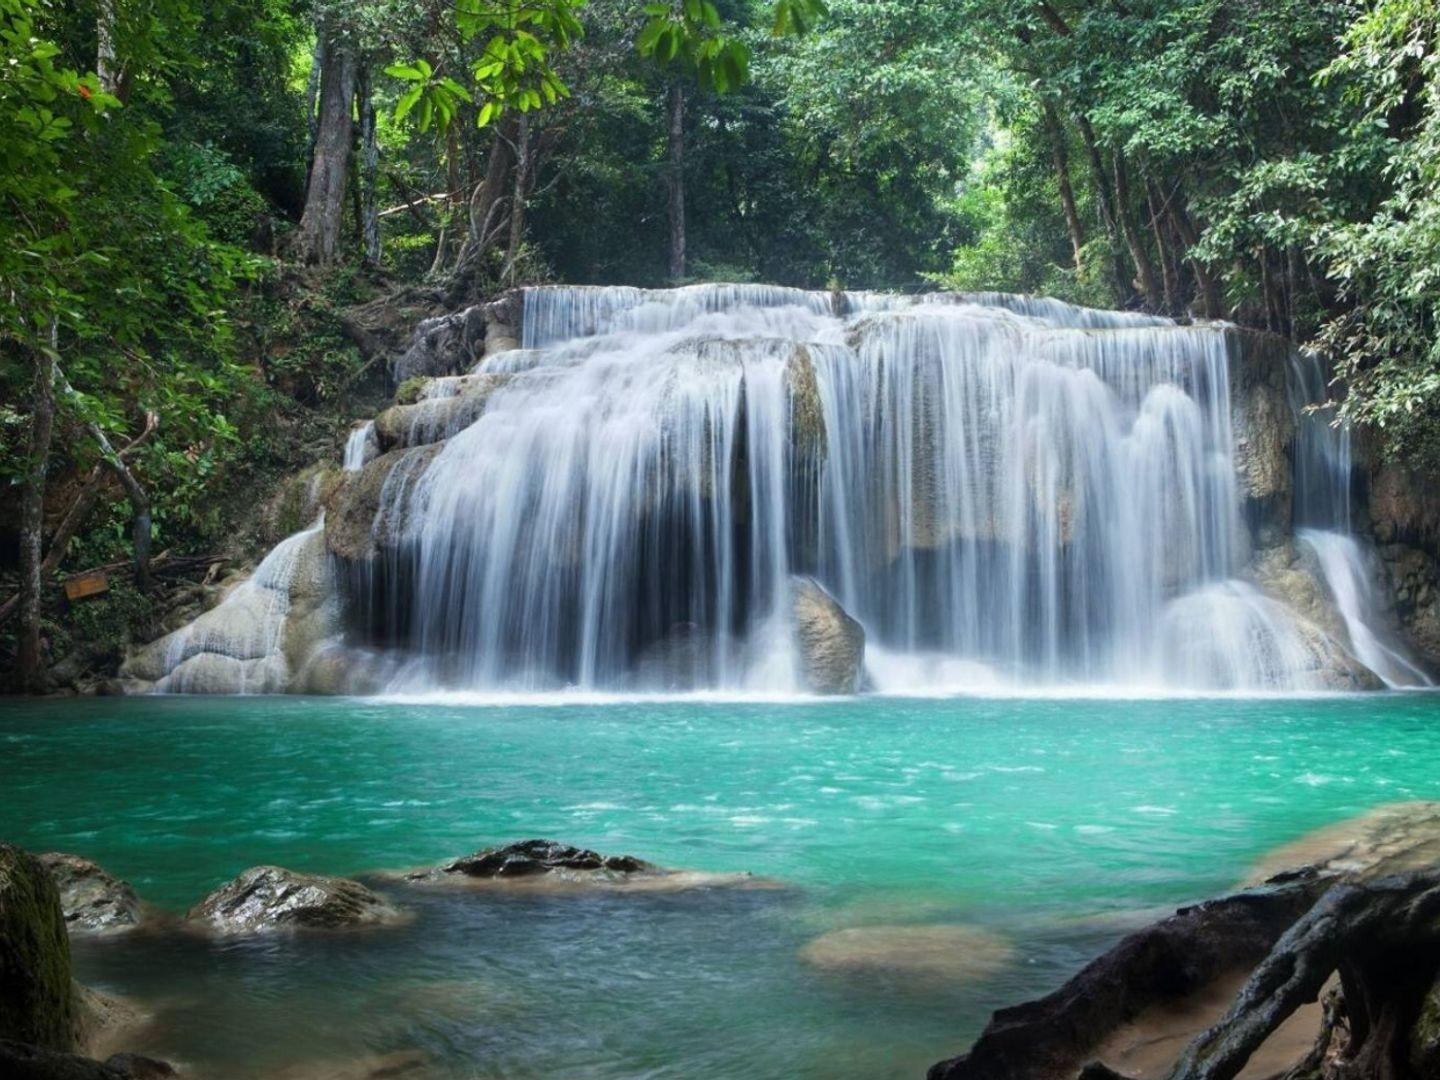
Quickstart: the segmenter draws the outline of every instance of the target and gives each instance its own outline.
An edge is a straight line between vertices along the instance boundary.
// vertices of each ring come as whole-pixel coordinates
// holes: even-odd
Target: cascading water
[[[1373,550],[1353,533],[1351,488],[1354,459],[1349,425],[1335,422],[1328,376],[1319,358],[1298,352],[1292,356],[1289,381],[1290,401],[1297,425],[1295,445],[1295,517],[1298,539],[1315,554],[1329,594],[1333,598],[1355,656],[1391,687],[1434,685],[1429,675],[1417,664],[1387,625],[1377,584],[1380,573]]]
[[[1375,584],[1378,574],[1373,554],[1352,535],[1330,530],[1301,529],[1296,536],[1316,554],[1329,591],[1344,622],[1355,656],[1391,687],[1433,685],[1431,678],[1410,656],[1385,625]]]
[[[380,512],[393,543],[368,588],[395,614],[396,640],[420,659],[408,669],[411,683],[497,688],[653,686],[655,670],[683,666],[686,685],[790,689],[796,674],[784,625],[792,574],[814,575],[867,630],[871,676],[880,689],[919,690],[910,680],[992,679],[1022,685],[1086,682],[1210,688],[1303,688],[1309,685],[1284,609],[1233,579],[1244,554],[1232,455],[1225,329],[996,294],[905,297],[730,285],[678,289],[542,288],[525,291],[522,348],[488,357],[476,371],[495,383],[479,418],[448,440],[418,478],[387,484]]]
[[[378,447],[374,422],[370,421],[353,427],[347,439],[342,456],[342,469],[347,472],[356,472],[363,468],[366,462],[378,453]]]

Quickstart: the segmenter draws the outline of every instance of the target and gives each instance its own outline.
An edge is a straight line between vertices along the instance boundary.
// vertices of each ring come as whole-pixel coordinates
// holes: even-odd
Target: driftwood
[[[1440,970],[1440,869],[1336,886],[1281,938],[1267,958],[1257,967],[1224,1018],[1192,1043],[1170,1074],[1170,1080],[1232,1080],[1267,1037],[1301,1005],[1316,1001],[1327,980],[1338,971],[1348,1039],[1333,1067],[1326,1068],[1324,1048],[1311,1057],[1320,1059],[1320,1076],[1397,1080],[1435,1077],[1440,1066],[1440,1056],[1412,1035]],[[1327,1048],[1336,1025],[1321,1034]]]
[[[1102,1062],[1082,1063],[1105,1038],[1148,1006],[1178,1000],[1203,988],[1225,970],[1255,965],[1225,1016],[1191,1042],[1167,1075],[1167,1080],[1234,1080],[1273,1033],[1300,1008],[1325,996],[1318,1035],[1310,1052],[1273,1080],[1433,1080],[1440,1075],[1440,869],[1434,868],[1375,878],[1346,879],[1303,871],[1278,877],[1265,887],[1190,908],[1125,939],[1051,996],[998,1013],[968,1054],[932,1067],[930,1080],[1011,1080],[1077,1077],[1081,1080],[1127,1080]],[[1339,987],[1324,990],[1338,975]]]
[[[1286,876],[1258,889],[1244,891],[1179,910],[1175,915],[1132,934],[1090,964],[1056,992],[1035,1001],[998,1011],[966,1055],[936,1064],[928,1071],[929,1080],[1038,1080],[1049,1077],[1074,1077],[1106,1037],[1154,1005],[1178,1002],[1212,984],[1218,978],[1261,962],[1284,933],[1312,907],[1333,880],[1315,874]]]

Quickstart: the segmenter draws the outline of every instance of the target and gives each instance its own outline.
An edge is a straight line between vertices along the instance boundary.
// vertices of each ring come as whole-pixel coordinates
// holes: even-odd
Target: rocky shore
[[[929,1080],[1421,1080],[1440,1074],[1440,802],[1391,804],[1284,845],[1259,860],[1233,893],[1186,907],[1127,936],[1046,997],[999,1010],[968,1052],[932,1066]],[[709,874],[666,868],[628,854],[608,854],[551,840],[534,839],[489,847],[411,872],[369,874],[361,881],[264,866],[249,868],[196,902],[183,917],[162,914],[139,899],[132,887],[89,860],[63,852],[34,856],[10,845],[0,848],[0,1075],[42,1080],[122,1080],[177,1075],[177,1067],[131,1052],[148,1045],[143,1010],[77,985],[70,972],[70,939],[135,933],[205,935],[219,941],[262,936],[282,948],[285,934],[383,933],[408,922],[445,887],[604,894],[778,885],[746,874]],[[842,925],[801,946],[796,959],[819,976],[918,991],[983,983],[1017,963],[1015,944],[977,927],[939,923]],[[423,1075],[429,1067],[413,1053],[357,1066],[345,1076]]]
[[[999,1011],[967,1053],[932,1066],[929,1080],[1288,1080],[1423,1080],[1440,1073],[1440,803],[1395,804],[1317,832],[1264,858],[1237,893],[1189,907],[1125,938],[1051,995]]]

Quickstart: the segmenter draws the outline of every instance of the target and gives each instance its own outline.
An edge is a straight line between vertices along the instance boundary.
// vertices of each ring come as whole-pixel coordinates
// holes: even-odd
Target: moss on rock
[[[49,872],[37,857],[13,845],[0,844],[0,1037],[53,1050],[68,1051],[74,1046],[76,1017],[68,937],[59,892]]]

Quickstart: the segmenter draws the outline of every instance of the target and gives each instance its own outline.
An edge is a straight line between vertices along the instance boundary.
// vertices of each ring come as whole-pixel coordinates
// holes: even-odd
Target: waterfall
[[[344,471],[351,472],[359,471],[379,451],[374,422],[369,421],[362,424],[357,424],[351,431],[347,439],[342,456],[342,467]]]
[[[1335,423],[1327,372],[1320,358],[1299,352],[1292,354],[1288,384],[1291,408],[1296,418],[1295,459],[1295,519],[1298,539],[1315,554],[1326,587],[1345,626],[1351,651],[1389,686],[1432,686],[1431,677],[1413,660],[1386,623],[1382,598],[1378,586],[1380,568],[1372,548],[1353,533],[1351,502],[1352,473],[1355,467],[1349,425]]]
[[[296,666],[292,661],[309,652],[312,644],[330,632],[333,604],[328,559],[324,557],[323,516],[312,525],[278,544],[262,561],[251,576],[233,589],[223,601],[188,625],[154,643],[128,661],[122,673],[155,680],[156,691],[174,693],[278,693],[288,688]]]
[[[1343,620],[1356,657],[1391,687],[1432,686],[1432,679],[1411,657],[1385,625],[1382,603],[1375,584],[1379,573],[1373,553],[1352,535],[1331,530],[1301,529],[1296,536],[1316,554],[1326,585]]]
[[[385,485],[380,512],[391,547],[368,579],[372,608],[394,612],[385,632],[412,655],[411,682],[485,688],[654,687],[656,670],[685,666],[687,686],[789,690],[796,674],[784,618],[791,575],[812,575],[865,627],[876,685],[891,690],[927,676],[1014,685],[1101,683],[1212,689],[1283,689],[1313,686],[1286,611],[1234,580],[1244,555],[1233,462],[1226,329],[1001,294],[834,294],[756,285],[704,285],[671,290],[548,287],[525,290],[520,349],[488,356],[474,371],[497,382],[480,416],[422,461],[423,474]]]
[[[1351,433],[1347,424],[1336,424],[1327,368],[1319,357],[1296,350],[1291,353],[1287,389],[1291,411],[1296,420],[1294,455],[1295,521],[1297,525],[1335,529],[1348,534],[1352,529],[1351,492],[1354,465]]]

